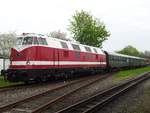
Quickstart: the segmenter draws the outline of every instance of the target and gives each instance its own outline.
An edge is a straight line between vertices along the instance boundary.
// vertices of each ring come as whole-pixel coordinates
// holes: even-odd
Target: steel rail
[[[56,98],[41,106],[31,111],[31,113],[40,113],[48,109],[50,105],[51,105],[59,101],[72,94],[80,90],[93,84],[96,82],[97,82],[103,79],[107,78],[107,76],[102,76],[104,77],[101,77],[95,80],[90,81],[90,82],[83,85],[65,94]]]
[[[10,90],[14,90],[15,88],[15,90],[24,88],[37,87],[43,85],[47,85],[51,83],[52,83],[52,84],[56,82],[47,82],[45,83],[37,83],[23,84],[18,84],[9,86],[1,87],[0,88],[0,92],[5,92]]]
[[[145,73],[141,74],[142,75],[138,77],[130,80],[126,82],[110,88],[111,89],[107,89],[91,97],[81,101],[77,103],[67,107],[61,110],[56,112],[57,113],[73,113],[71,112],[78,113],[93,113],[98,110],[102,108],[105,105],[110,102],[114,99],[116,98],[127,91],[135,86],[141,82],[149,78],[150,77],[149,74],[150,72]]]
[[[11,110],[11,109],[16,107],[17,106],[26,102],[32,101],[32,99],[40,98],[41,97],[46,94],[48,94],[54,91],[56,91],[60,89],[64,88],[71,85],[79,83],[85,81],[89,79],[89,77],[81,79],[78,80],[72,81],[70,83],[64,84],[53,89],[51,89],[42,93],[34,95],[35,96],[31,96],[20,100],[15,101],[17,102],[12,102],[12,103],[0,106],[0,112]],[[100,78],[102,78],[100,79],[104,78],[108,76],[101,76]],[[90,78],[92,78],[91,75]]]
[[[22,103],[27,102],[31,100],[42,96],[43,95],[47,94],[56,90],[58,90],[62,88],[66,87],[70,85],[77,84],[75,83],[81,82],[87,79],[80,79],[82,80],[73,81],[69,83],[65,84],[64,84],[53,89],[51,89],[47,91],[43,92],[39,94],[37,94],[33,96],[28,97],[20,100],[15,101],[17,102],[12,102],[12,103],[0,106],[0,111],[5,111],[10,109]]]
[[[30,85],[22,84],[17,84],[19,85],[14,85],[10,86],[0,87],[0,92],[4,92],[10,90],[17,89],[29,86]]]

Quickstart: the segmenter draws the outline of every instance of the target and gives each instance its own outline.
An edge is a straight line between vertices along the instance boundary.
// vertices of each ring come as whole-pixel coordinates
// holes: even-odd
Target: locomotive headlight
[[[26,63],[26,65],[30,65],[30,61],[28,60]]]

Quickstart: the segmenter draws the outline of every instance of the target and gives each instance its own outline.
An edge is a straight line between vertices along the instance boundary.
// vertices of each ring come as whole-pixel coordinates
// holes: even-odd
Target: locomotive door
[[[59,51],[60,50],[56,49],[54,51],[54,65],[56,68],[59,67]]]

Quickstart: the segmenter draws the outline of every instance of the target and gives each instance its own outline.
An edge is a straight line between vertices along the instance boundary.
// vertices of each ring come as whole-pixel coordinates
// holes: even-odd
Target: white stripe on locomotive
[[[87,62],[73,61],[12,61],[12,65],[102,65],[103,63],[103,65],[107,63],[105,62]]]

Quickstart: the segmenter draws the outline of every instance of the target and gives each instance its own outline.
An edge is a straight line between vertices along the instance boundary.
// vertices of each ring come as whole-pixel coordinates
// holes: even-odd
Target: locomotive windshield
[[[23,45],[31,45],[33,41],[33,37],[25,37],[23,41]]]
[[[39,43],[37,37],[34,37],[33,45],[34,44],[35,45],[39,45]]]
[[[48,45],[45,38],[40,38],[42,37],[38,38],[40,44],[43,45]]]
[[[45,38],[37,37],[26,37],[22,38],[24,37],[19,37],[18,39],[17,37],[16,45],[30,45],[34,44],[35,45],[40,45],[38,44],[43,45],[48,45],[46,39]]]

